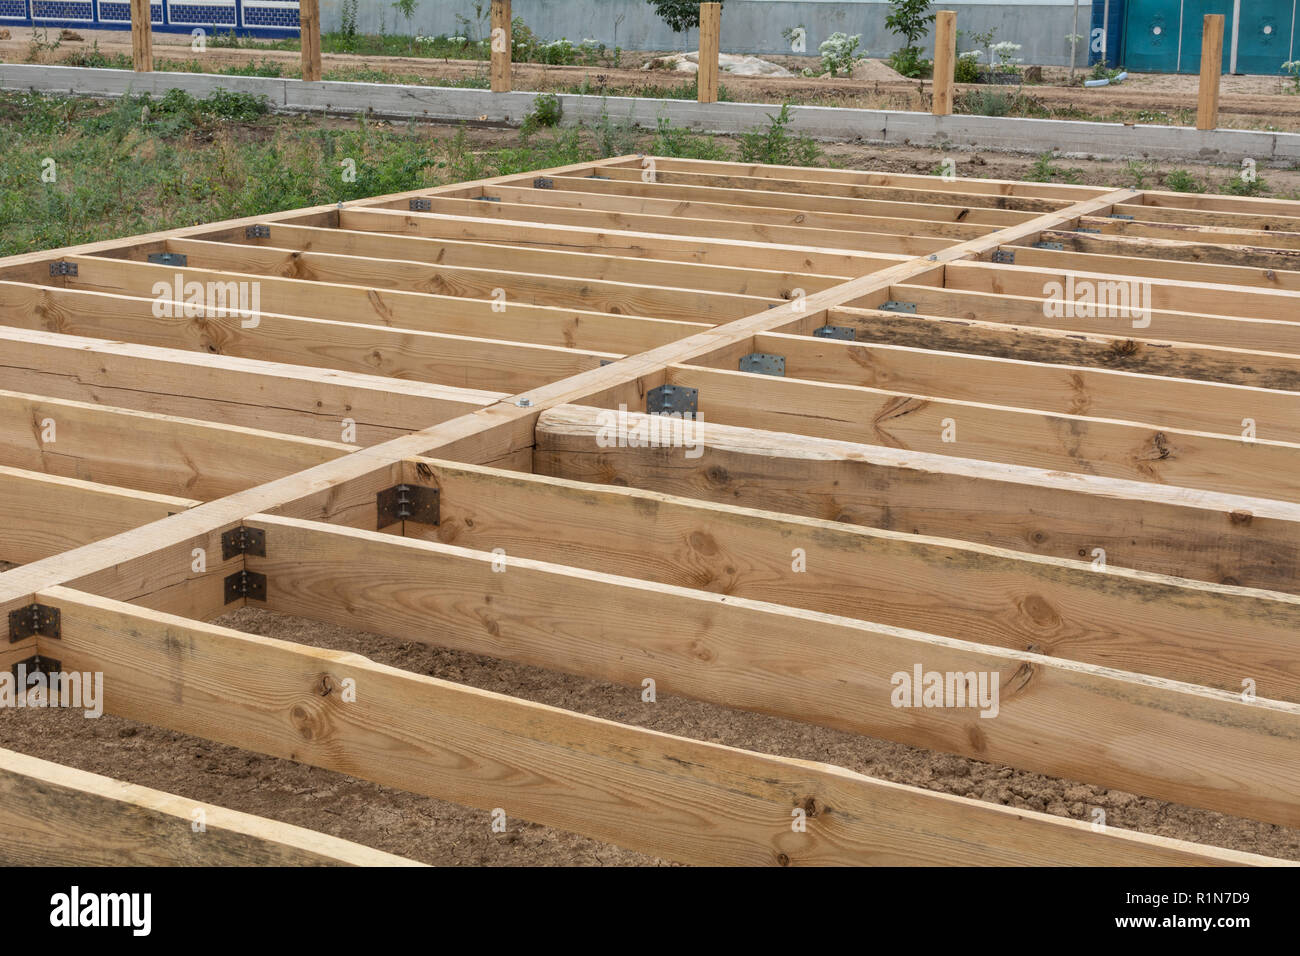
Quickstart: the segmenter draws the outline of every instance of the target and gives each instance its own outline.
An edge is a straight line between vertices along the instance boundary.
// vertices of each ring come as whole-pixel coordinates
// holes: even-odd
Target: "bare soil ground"
[[[246,608],[216,622],[250,633],[362,654],[378,662],[438,678],[656,730],[768,753],[826,762],[885,779],[1010,806],[1091,821],[1094,808],[1104,809],[1108,825],[1300,861],[1300,831],[1157,801],[1127,793],[692,700],[661,695],[655,704],[641,703],[640,689],[604,683],[418,643],[408,642]],[[666,865],[664,861],[573,834],[512,819],[507,801],[508,832],[492,833],[489,813],[367,783],[353,778],[109,716],[89,720],[76,711],[0,710],[0,746],[112,777],[314,829],[428,863],[444,865]]]
[[[1070,87],[1068,68],[1044,67],[1044,82],[1021,87],[1034,109],[1046,110],[1061,117],[1186,126],[1196,105],[1196,75],[1131,74],[1125,83],[1099,88]],[[924,110],[930,107],[929,81],[903,79],[882,61],[864,61],[851,77],[786,78],[723,76],[722,82],[732,100],[881,109]],[[515,64],[514,88],[542,92],[581,89],[595,93],[651,95],[692,81],[689,74],[639,69],[644,62],[665,51],[625,51],[617,66],[558,66]],[[1222,78],[1221,128],[1300,130],[1300,98],[1290,80],[1275,76],[1229,76]],[[487,77],[486,62],[327,54],[323,56],[324,71],[372,71],[411,82],[436,83]],[[130,54],[129,35],[118,31],[77,31],[82,40],[63,40],[57,48],[32,53],[33,30],[16,29],[9,40],[0,40],[0,61],[60,63],[97,45],[102,54]],[[155,34],[155,58],[201,61],[212,70],[274,61],[290,76],[300,63],[299,53],[251,48],[208,48],[202,55],[190,52],[188,35]],[[767,58],[796,72],[820,62],[814,57],[772,56]],[[959,93],[990,87],[958,85]]]

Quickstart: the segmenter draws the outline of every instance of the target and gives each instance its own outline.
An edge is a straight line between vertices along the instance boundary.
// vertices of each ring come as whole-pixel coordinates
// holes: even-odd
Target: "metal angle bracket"
[[[610,181],[611,177],[601,175],[594,173],[584,178]]]
[[[554,189],[554,179],[543,177],[539,177],[533,179],[533,188],[538,189]]]
[[[784,356],[766,353],[752,353],[742,357],[739,362],[739,371],[744,372],[776,376],[785,376],[786,361]]]
[[[1055,251],[1064,251],[1064,243],[1052,241],[1038,241],[1033,244],[1034,248]]]
[[[12,666],[11,671],[19,682],[18,691],[24,694],[28,691],[28,686],[23,686],[32,674],[39,673],[46,675],[53,682],[62,669],[60,660],[42,656],[38,654],[17,662]]]
[[[66,276],[78,276],[78,264],[65,261],[59,261],[57,262],[51,262],[49,266],[49,273],[51,277]]]
[[[410,211],[431,211],[432,207],[432,203],[431,199],[425,198],[414,198],[409,200],[408,207]]]
[[[917,303],[893,300],[889,300],[876,307],[878,310],[902,313],[917,313]]]
[[[1075,231],[1078,233],[1097,234],[1101,234],[1102,230],[1097,228],[1083,227],[1077,227]]]
[[[160,253],[151,253],[147,255],[147,259],[148,263],[169,266],[183,267],[187,266],[188,260],[187,254],[167,252]]]
[[[698,389],[684,386],[666,385],[648,390],[646,400],[646,414],[679,414],[684,417],[695,418],[698,414]]]
[[[408,484],[400,484],[377,493],[377,528],[381,530],[399,522],[408,520],[436,526],[440,524],[440,492],[438,488]]]
[[[852,327],[827,325],[816,329],[812,333],[814,337],[829,339],[836,339],[852,341],[856,340],[856,330]]]
[[[470,197],[478,201],[495,202],[499,203],[503,200],[498,196],[492,196],[482,195],[484,196]]]
[[[240,526],[222,535],[222,544],[223,560],[229,560],[237,555],[250,555],[266,557],[266,530],[244,526]]]
[[[1135,216],[1126,214],[1112,213],[1109,218],[1119,220],[1126,220],[1131,221],[1135,220]]]
[[[225,598],[225,603],[230,604],[242,598],[247,598],[263,602],[267,601],[267,576],[261,573],[245,570],[241,570],[226,577],[224,582]]]
[[[56,639],[61,638],[61,614],[59,609],[39,604],[33,604],[10,612],[9,617],[9,642],[13,643],[29,637],[40,636]]]
[[[246,227],[245,232],[246,239],[265,238],[270,238],[270,229],[269,225],[261,224]]]
[[[1016,259],[1016,254],[1015,250],[1009,249],[997,249],[992,254],[992,262],[1000,264],[1014,264]]]

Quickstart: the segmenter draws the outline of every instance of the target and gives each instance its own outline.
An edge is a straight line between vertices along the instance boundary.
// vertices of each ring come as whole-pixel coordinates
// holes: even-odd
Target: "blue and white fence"
[[[151,18],[154,31],[189,33],[198,27],[211,32],[234,32],[241,35],[282,36],[297,34],[299,27],[299,0],[154,0],[151,5]],[[0,25],[95,29],[130,29],[130,3],[126,0],[0,0]]]

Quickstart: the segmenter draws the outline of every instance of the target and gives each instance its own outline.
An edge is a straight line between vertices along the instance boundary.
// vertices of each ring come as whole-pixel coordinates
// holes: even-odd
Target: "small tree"
[[[679,33],[699,26],[699,3],[691,0],[647,0],[655,9],[657,14],[664,20],[673,31]]]
[[[930,6],[929,0],[888,0],[893,10],[886,18],[886,24],[891,32],[906,39],[906,48],[913,59],[920,57],[919,43],[928,33],[929,26],[936,18],[935,13],[927,13]]]

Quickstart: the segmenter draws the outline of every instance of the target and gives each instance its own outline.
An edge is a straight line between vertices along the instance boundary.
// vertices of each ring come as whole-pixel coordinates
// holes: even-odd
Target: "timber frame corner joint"
[[[9,612],[9,642],[14,643],[32,637],[39,636],[56,639],[61,638],[61,614],[59,609],[36,603]]]
[[[392,525],[409,520],[435,526],[440,525],[440,491],[436,488],[412,484],[402,483],[378,492],[376,496],[377,530],[382,530]]]

